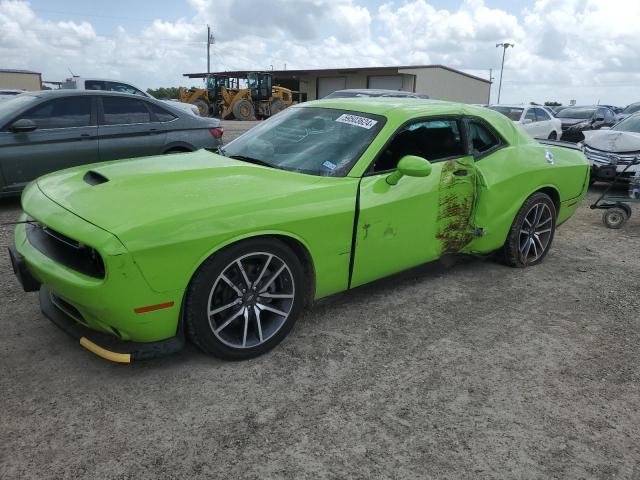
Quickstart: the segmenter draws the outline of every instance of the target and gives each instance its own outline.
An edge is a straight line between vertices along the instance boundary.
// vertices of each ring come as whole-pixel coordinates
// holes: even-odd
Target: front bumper
[[[57,326],[68,334],[77,339],[82,346],[93,353],[107,360],[119,363],[130,363],[134,361],[146,360],[171,354],[181,350],[184,345],[184,335],[178,335],[162,341],[145,343],[121,341],[110,335],[92,330],[80,324],[72,317],[73,313],[66,311],[64,304],[51,293],[44,285],[40,290],[39,295],[40,307],[43,314]]]

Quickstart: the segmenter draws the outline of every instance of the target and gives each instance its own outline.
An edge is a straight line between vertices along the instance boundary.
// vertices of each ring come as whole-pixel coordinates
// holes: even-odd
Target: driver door
[[[475,193],[475,166],[464,141],[461,119],[448,117],[440,119],[421,119],[408,124],[398,130],[392,139],[378,156],[368,172],[361,180],[359,191],[359,206],[355,236],[355,250],[351,282],[353,287],[438,259],[442,254],[460,251],[471,239],[470,219],[472,215]],[[396,169],[398,161],[406,155],[415,155],[430,160],[433,171],[426,177],[402,177],[396,185],[389,185],[385,179]]]

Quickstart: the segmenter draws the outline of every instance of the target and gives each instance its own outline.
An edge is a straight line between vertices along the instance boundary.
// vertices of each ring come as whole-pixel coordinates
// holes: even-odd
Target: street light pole
[[[504,64],[506,49],[510,47],[514,47],[515,45],[516,44],[506,43],[507,42],[503,43],[496,44],[496,48],[500,47],[503,48],[502,62],[501,69],[499,87],[498,98],[497,103],[499,104],[500,103],[500,99],[502,80],[503,74]]]

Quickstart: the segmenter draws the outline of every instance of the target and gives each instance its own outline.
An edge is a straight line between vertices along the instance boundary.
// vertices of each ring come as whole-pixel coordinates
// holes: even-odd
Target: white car
[[[561,121],[553,116],[552,112],[542,106],[508,105],[489,105],[488,108],[503,114],[519,125],[534,138],[556,140],[560,139],[562,131],[562,126]]]
[[[67,79],[60,88],[65,89],[96,90],[102,90],[133,94],[143,96],[150,98],[155,98],[142,90],[132,85],[120,81],[96,78],[84,78],[75,76]],[[193,105],[172,100],[159,100],[167,103],[173,107],[200,117],[199,109]]]

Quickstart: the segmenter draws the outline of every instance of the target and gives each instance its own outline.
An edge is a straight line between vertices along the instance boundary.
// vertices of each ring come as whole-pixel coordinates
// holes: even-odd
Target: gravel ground
[[[607,230],[586,203],[558,232],[552,250],[542,265],[524,270],[511,269],[489,260],[469,258],[439,264],[325,300],[304,314],[289,337],[271,353],[247,362],[223,362],[204,355],[191,346],[170,358],[126,366],[109,363],[90,354],[40,315],[35,294],[23,294],[11,272],[7,253],[0,253],[0,326],[4,333],[0,340],[0,479],[115,478],[119,479],[220,478],[278,479],[371,478],[640,478],[640,343],[638,276],[640,264],[640,210],[621,231]],[[18,201],[1,201],[0,222],[15,219],[19,210]],[[11,227],[0,227],[0,245],[11,242]]]

